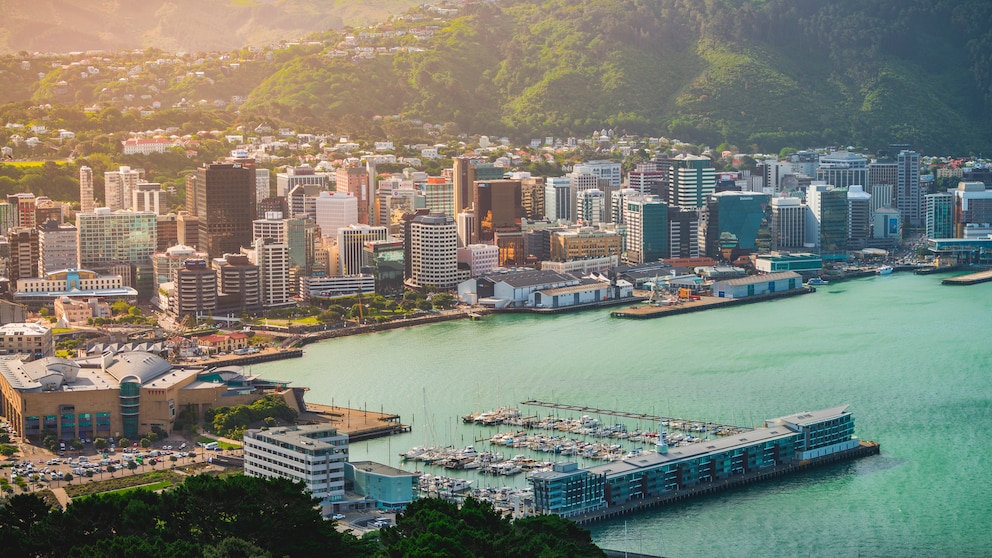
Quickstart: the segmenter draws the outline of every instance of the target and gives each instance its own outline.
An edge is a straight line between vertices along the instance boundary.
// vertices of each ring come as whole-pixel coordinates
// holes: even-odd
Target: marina
[[[751,426],[783,413],[847,403],[857,412],[860,435],[883,444],[880,456],[843,461],[768,478],[747,488],[645,508],[631,515],[613,515],[587,524],[597,545],[621,549],[626,535],[633,550],[683,558],[710,556],[987,556],[992,537],[985,525],[992,492],[981,464],[992,458],[992,448],[977,443],[992,426],[987,406],[989,355],[985,340],[992,299],[989,282],[958,290],[939,286],[942,277],[895,273],[821,285],[815,295],[685,315],[676,320],[613,320],[608,310],[552,316],[496,315],[310,344],[303,359],[254,366],[255,372],[309,386],[308,401],[374,401],[412,425],[413,433],[352,444],[351,460],[369,459],[414,471],[415,463],[402,464],[399,453],[415,445],[442,445],[550,460],[558,456],[475,443],[476,439],[499,432],[519,430],[514,425],[490,428],[460,420],[463,415],[501,406],[519,407],[524,417],[540,411],[518,403],[527,399],[573,403],[604,409],[620,409]],[[526,490],[526,475],[498,476],[420,466],[419,470],[474,481],[466,495],[484,488]],[[587,414],[612,424],[605,414],[558,411],[559,416]],[[636,429],[637,419],[616,419]],[[645,419],[640,428],[655,427]]]
[[[955,277],[944,278],[941,282],[942,285],[955,285],[959,286],[972,285],[992,281],[992,269]]]

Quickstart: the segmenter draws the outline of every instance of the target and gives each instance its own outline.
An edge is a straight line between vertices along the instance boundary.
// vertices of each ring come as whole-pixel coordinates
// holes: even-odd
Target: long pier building
[[[659,446],[657,452],[647,452],[621,461],[582,469],[575,463],[557,463],[553,471],[532,474],[528,479],[533,488],[535,507],[538,513],[560,515],[584,523],[742,485],[828,462],[879,453],[879,444],[860,441],[854,434],[854,418],[845,405],[818,411],[800,413],[765,421],[763,427],[696,444],[670,448]]]

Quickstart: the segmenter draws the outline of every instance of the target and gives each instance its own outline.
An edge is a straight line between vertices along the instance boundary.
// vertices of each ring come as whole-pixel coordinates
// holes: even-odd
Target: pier
[[[940,282],[944,285],[957,285],[961,286],[966,285],[972,285],[992,281],[992,270],[983,271],[944,279]]]
[[[689,426],[689,428],[672,427],[679,430],[687,430],[699,432],[720,432],[728,434],[753,430],[751,428],[734,425],[727,425],[705,421],[682,419],[684,418],[667,417],[651,414],[612,410],[585,406],[573,405],[535,400],[530,400],[520,403],[522,405],[542,407],[588,414],[595,414],[620,417],[639,420],[643,420],[653,423],[664,422],[669,425],[676,423]]]
[[[816,291],[812,286],[777,292],[740,298],[724,298],[709,296],[703,296],[696,300],[680,301],[673,305],[649,305],[635,306],[625,309],[612,311],[610,316],[619,318],[646,319],[696,312],[716,308],[728,307],[765,301],[811,293]]]

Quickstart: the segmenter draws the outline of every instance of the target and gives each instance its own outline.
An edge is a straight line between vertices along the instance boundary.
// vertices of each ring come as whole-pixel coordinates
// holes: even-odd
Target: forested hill
[[[208,85],[191,86],[188,79],[172,79],[170,87],[155,93],[165,103],[176,97],[214,99],[229,95],[247,96],[238,117],[255,121],[266,118],[301,126],[342,125],[357,129],[377,115],[403,115],[470,133],[506,134],[518,138],[588,134],[602,128],[663,135],[714,145],[724,142],[771,151],[787,146],[908,143],[927,152],[964,153],[992,149],[992,3],[980,0],[681,0],[504,0],[463,4],[452,17],[418,8],[415,17],[397,18],[369,33],[353,33],[351,43],[339,31],[316,35],[311,43],[266,59],[234,77],[214,72]],[[53,80],[65,79],[76,102],[97,102],[130,86],[115,84],[101,92],[92,81],[76,90],[70,74],[51,73],[34,91],[33,101],[57,100]]]

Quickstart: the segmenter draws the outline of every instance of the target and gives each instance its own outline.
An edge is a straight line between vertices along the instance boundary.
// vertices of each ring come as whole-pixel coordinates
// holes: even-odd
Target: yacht
[[[887,275],[891,274],[894,270],[892,266],[886,265],[882,265],[884,266],[879,267],[877,271],[878,275]]]

